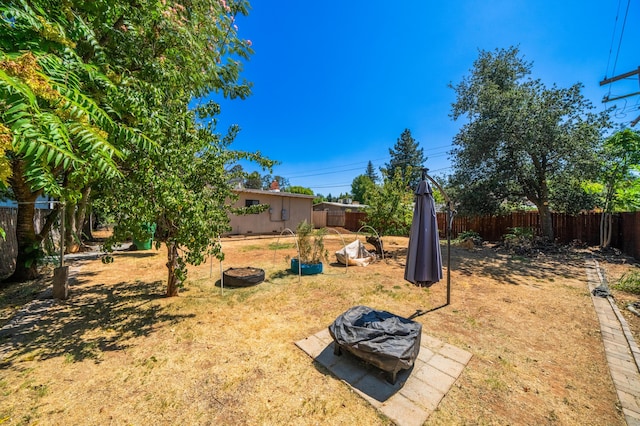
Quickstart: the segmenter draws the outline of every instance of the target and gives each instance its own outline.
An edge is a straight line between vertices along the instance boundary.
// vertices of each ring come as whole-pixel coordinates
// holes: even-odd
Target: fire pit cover
[[[378,311],[365,306],[355,306],[340,315],[329,327],[329,331],[336,345],[336,354],[340,354],[340,349],[344,348],[356,356],[391,374],[394,382],[396,373],[400,370],[410,368],[419,354],[421,331],[421,324],[385,311]]]

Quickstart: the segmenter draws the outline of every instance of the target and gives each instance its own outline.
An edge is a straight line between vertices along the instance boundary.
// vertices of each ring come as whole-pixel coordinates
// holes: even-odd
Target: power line
[[[386,157],[380,158],[374,160],[369,160],[353,163],[349,163],[342,165],[320,168],[310,170],[309,173],[299,174],[287,175],[287,179],[293,179],[307,177],[312,177],[343,172],[354,171],[359,169],[363,169],[367,166],[369,161],[371,161],[373,165],[380,166],[383,161],[388,161],[392,158],[390,156]],[[449,154],[449,150],[433,152],[432,154],[425,153],[428,159],[440,158]],[[443,148],[451,148],[453,145],[441,145],[432,149]],[[353,165],[357,165],[360,167],[348,167]]]
[[[617,9],[616,14],[613,31],[612,34],[610,46],[606,69],[605,78],[609,75],[609,67],[611,59],[614,42],[616,33],[617,26],[619,15],[621,0],[619,0]]]
[[[350,186],[353,182],[349,182],[345,183],[334,183],[322,185],[313,185],[308,188],[315,190],[320,189],[342,188],[346,186]],[[433,170],[429,170],[430,173],[446,171],[447,170],[449,170],[453,167],[443,167],[445,168],[441,168]]]
[[[613,68],[612,74],[615,74],[619,53],[620,53],[621,45],[626,24],[626,22],[630,5],[630,0],[628,0],[628,1],[623,22],[619,41]]]

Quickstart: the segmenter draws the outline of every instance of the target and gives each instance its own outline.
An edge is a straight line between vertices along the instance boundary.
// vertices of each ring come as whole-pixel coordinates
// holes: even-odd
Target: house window
[[[245,200],[245,207],[250,207],[260,205],[260,204],[259,200],[252,200],[249,199]],[[258,214],[257,212],[253,212],[250,214]]]

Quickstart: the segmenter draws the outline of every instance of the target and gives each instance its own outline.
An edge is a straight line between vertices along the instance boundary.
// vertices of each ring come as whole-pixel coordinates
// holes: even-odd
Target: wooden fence
[[[324,211],[312,211],[312,222],[315,228],[322,228],[327,226],[327,211],[322,210]]]
[[[539,216],[537,212],[517,212],[506,215],[473,217],[454,216],[452,227],[452,238],[456,238],[461,232],[472,231],[477,232],[485,241],[498,241],[513,228],[531,228],[535,233],[539,233]],[[562,244],[568,244],[576,240],[592,246],[600,244],[599,238],[601,213],[588,213],[576,215],[553,213],[552,217],[555,239]],[[626,254],[640,260],[640,212],[633,213],[619,213],[613,215],[612,239],[611,246],[620,249]],[[366,213],[345,212],[344,227],[349,230],[355,232],[366,222]],[[446,226],[447,214],[440,211],[437,215],[440,238],[446,238]]]

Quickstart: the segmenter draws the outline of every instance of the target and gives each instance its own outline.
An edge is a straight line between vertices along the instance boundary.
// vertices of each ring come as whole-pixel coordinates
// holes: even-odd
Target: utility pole
[[[613,83],[617,81],[631,77],[638,74],[639,85],[640,87],[640,66],[637,69],[620,75],[609,78],[606,78],[598,83],[602,86]],[[638,92],[630,93],[625,95],[619,96],[613,98],[609,98],[608,95],[604,97],[603,102],[604,103],[621,99],[633,96],[640,95],[640,91],[636,91]],[[631,121],[631,127],[633,127],[640,122],[640,116]]]

